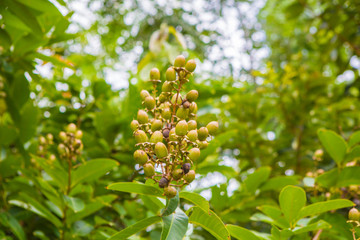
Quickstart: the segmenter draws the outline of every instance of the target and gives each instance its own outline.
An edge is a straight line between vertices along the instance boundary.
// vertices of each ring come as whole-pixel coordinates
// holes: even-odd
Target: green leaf
[[[206,213],[198,207],[192,207],[192,212],[189,218],[189,222],[195,224],[196,224],[202,227],[219,240],[228,240],[231,238],[230,237],[229,233],[224,224],[221,220],[214,212],[210,210],[210,213]]]
[[[319,202],[309,205],[301,209],[300,211],[297,219],[300,219],[308,216],[317,215],[325,212],[342,208],[351,207],[355,205],[352,201],[344,199],[334,199],[336,200],[331,200],[327,201]]]
[[[38,10],[45,13],[53,15],[61,15],[61,14],[57,8],[50,2],[46,0],[31,0],[31,2],[26,0],[15,0],[33,9]]]
[[[4,50],[8,50],[12,44],[11,38],[9,34],[4,30],[0,28],[0,45]]]
[[[333,131],[329,130],[321,129],[318,132],[318,136],[321,142],[325,149],[339,166],[342,162],[344,160],[347,148],[347,144],[343,138]]]
[[[147,185],[134,182],[120,182],[118,183],[114,183],[108,186],[107,189],[112,190],[124,192],[140,194],[145,195],[149,195],[164,198],[163,193],[161,190],[155,187]]]
[[[318,183],[321,186],[328,188],[329,188],[336,185],[339,177],[339,169],[333,169],[329,171],[322,174],[315,179],[317,184]]]
[[[21,120],[19,128],[20,132],[20,138],[23,143],[24,143],[32,138],[36,131],[38,116],[38,108],[37,108],[30,102],[28,102],[24,107],[21,114]]]
[[[112,169],[116,166],[119,165],[117,161],[111,159],[107,159],[103,158],[105,159],[96,159],[88,161],[73,172],[72,177],[72,187],[76,186],[76,185],[81,183],[95,180],[99,178]]]
[[[358,132],[353,133],[350,138],[348,142],[349,147],[353,147],[355,145],[360,142],[360,131],[356,131]]]
[[[268,191],[281,189],[286,186],[289,185],[295,185],[299,183],[298,178],[298,176],[279,176],[271,178],[264,183],[261,187],[260,190],[263,191]]]
[[[187,216],[181,209],[177,208],[175,212],[167,216],[163,216],[162,218],[163,222],[163,229],[161,235],[161,240],[182,240],[187,230],[188,224],[188,218]]]
[[[167,198],[167,203],[165,208],[162,213],[161,216],[167,216],[173,213],[174,213],[174,212],[177,208],[179,204],[179,194],[177,190],[176,196],[174,198],[168,199]]]
[[[307,232],[319,230],[320,229],[331,228],[331,225],[328,223],[322,220],[319,220],[318,222],[311,224],[308,225],[303,227],[298,227],[294,228],[293,233],[295,234],[299,234]]]
[[[187,200],[196,205],[200,208],[207,213],[209,213],[209,202],[203,197],[199,194],[191,192],[182,192],[184,191],[180,192],[179,197]]]
[[[263,183],[268,179],[271,172],[271,168],[268,166],[264,167],[262,167],[258,168],[255,172],[251,174],[245,179],[243,183],[245,186],[248,192],[250,192],[255,193],[255,192],[259,187],[262,183]]]
[[[279,208],[272,206],[265,205],[258,208],[265,214],[271,218],[275,221],[276,225],[282,228],[288,228],[290,227],[289,224],[284,217],[281,210]]]
[[[81,199],[73,197],[70,197],[65,195],[64,197],[66,205],[72,209],[75,213],[81,211],[85,208],[85,204]]]
[[[140,221],[130,226],[111,236],[108,240],[121,240],[126,239],[131,236],[140,231],[151,225],[156,223],[160,221],[162,218],[158,216],[152,216],[154,217],[147,218]]]
[[[306,194],[304,190],[302,188],[294,186],[285,186],[280,193],[279,200],[280,205],[281,209],[289,223],[291,227],[295,226],[296,222],[295,221],[301,208],[305,207],[306,201]]]
[[[338,177],[336,186],[337,185],[339,187],[346,187],[350,185],[360,185],[360,177],[359,179],[360,173],[360,167],[358,166],[354,166],[356,167],[346,167],[341,170]]]
[[[14,234],[17,238],[21,240],[25,240],[26,238],[25,234],[21,226],[15,217],[13,217],[10,213],[4,212],[6,213],[0,213],[0,223],[5,226],[3,227],[8,227]]]
[[[140,197],[142,200],[145,206],[155,214],[158,214],[160,210],[164,208],[165,206],[157,197],[146,195],[140,195]]]
[[[234,225],[228,224],[226,227],[232,237],[233,237],[240,240],[260,240],[260,238],[258,237],[249,230],[245,228]]]
[[[351,151],[346,154],[345,162],[349,162],[360,158],[360,146],[356,146],[350,150]]]

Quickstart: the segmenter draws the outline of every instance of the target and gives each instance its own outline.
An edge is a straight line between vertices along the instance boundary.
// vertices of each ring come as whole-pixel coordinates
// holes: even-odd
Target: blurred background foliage
[[[225,223],[238,225],[262,232],[270,233],[270,225],[253,220],[258,206],[265,204],[275,205],[282,185],[299,184],[308,190],[308,199],[331,199],[334,190],[323,188],[312,196],[314,185],[307,185],[303,178],[336,168],[333,158],[326,153],[321,162],[313,160],[314,152],[321,147],[317,134],[317,129],[326,128],[335,131],[346,140],[360,128],[359,81],[360,57],[360,2],[355,0],[320,0],[192,1],[131,0],[127,1],[23,0],[1,0],[0,5],[0,187],[0,239],[55,239],[60,237],[61,231],[57,224],[63,213],[54,206],[45,191],[52,184],[42,162],[33,156],[38,155],[39,137],[49,133],[53,134],[55,144],[59,143],[58,134],[69,122],[74,122],[84,132],[82,161],[98,158],[111,158],[120,164],[96,181],[84,182],[72,196],[85,204],[94,204],[93,211],[72,209],[74,216],[68,225],[71,230],[66,239],[105,239],[115,232],[157,212],[157,207],[149,204],[150,199],[124,193],[115,195],[104,188],[108,183],[133,180],[144,181],[141,171],[134,171],[133,151],[135,143],[129,125],[141,105],[139,91],[151,87],[147,80],[149,70],[157,66],[163,74],[179,53],[197,60],[198,66],[194,77],[187,87],[199,91],[198,124],[204,125],[211,120],[219,119],[220,133],[203,152],[197,166],[197,180],[189,186],[188,190],[200,193],[210,201],[210,206]],[[349,239],[350,232],[334,227],[323,232],[324,240],[338,234],[337,239]],[[186,236],[192,239],[213,239],[211,235],[195,225]],[[159,239],[160,227],[156,225],[151,231],[144,231],[134,239]],[[330,221],[341,221],[345,223],[343,215],[328,214],[322,217]],[[256,184],[251,184],[251,177],[256,178],[255,174],[267,176]],[[283,179],[280,185],[265,185],[266,180]],[[358,203],[357,193],[344,196]],[[55,153],[56,146],[51,146],[47,151]],[[307,239],[307,233],[296,239]],[[189,204],[182,204],[185,210],[189,208]]]

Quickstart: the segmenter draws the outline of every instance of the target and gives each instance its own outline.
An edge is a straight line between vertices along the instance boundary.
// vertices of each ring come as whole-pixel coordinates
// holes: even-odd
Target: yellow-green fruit
[[[146,151],[140,150],[136,150],[134,153],[134,158],[136,162],[137,163],[141,165],[145,164],[148,160],[148,157],[146,153],[144,152]]]
[[[77,130],[75,134],[75,138],[80,139],[83,137],[83,132],[81,130]]]
[[[53,135],[50,133],[49,132],[46,136],[46,139],[50,142],[54,141],[53,140]],[[80,131],[82,130],[77,130]],[[75,135],[76,135],[76,134],[75,133]]]
[[[155,143],[162,142],[163,140],[163,135],[160,131],[156,131],[151,135],[150,142]]]
[[[196,63],[194,59],[189,59],[191,60],[188,60],[185,66],[186,70],[191,71],[189,72],[193,72],[194,71],[196,67]]]
[[[141,143],[149,141],[148,140],[148,138],[146,134],[143,130],[137,130],[135,133],[135,139],[137,143]]]
[[[208,123],[206,127],[207,128],[210,135],[215,135],[219,127],[219,126],[218,122],[214,121],[213,121],[209,123]]]
[[[150,75],[150,79],[153,80],[159,80],[160,78],[160,73],[159,69],[155,68],[153,68],[152,70],[151,68]]]
[[[131,128],[134,132],[139,126],[139,122],[137,120],[133,120],[130,125]]]
[[[162,92],[171,92],[173,88],[172,85],[172,83],[168,81],[165,81],[162,86]]]
[[[197,90],[193,90],[189,91],[186,95],[186,99],[191,102],[195,101],[198,97],[199,95]]]
[[[170,141],[177,141],[177,136],[175,132],[175,128],[172,128],[170,131],[169,135],[170,137]]]
[[[196,142],[196,141],[198,137],[197,130],[190,130],[187,135],[188,139],[192,142]]]
[[[206,127],[202,127],[196,131],[198,131],[198,139],[201,141],[207,140],[205,139],[208,137],[209,133],[208,129]]]
[[[197,143],[200,148],[200,149],[204,149],[207,148],[208,144],[208,142],[206,141],[199,141],[198,139]]]
[[[189,152],[188,157],[193,161],[197,161],[199,159],[200,155],[200,149],[198,148],[193,148],[189,150]]]
[[[176,104],[180,105],[182,104],[182,98],[180,92],[178,95],[177,93],[173,95],[171,100],[172,104],[178,103]]]
[[[166,80],[169,81],[175,81],[176,79],[176,71],[171,67],[169,67],[166,72]]]
[[[187,122],[184,120],[182,120],[178,122],[175,128],[175,131],[176,135],[183,136],[187,134],[188,128]]]
[[[188,117],[189,113],[189,109],[186,109],[182,106],[180,106],[176,112],[176,116],[181,119],[186,119]]]
[[[359,211],[355,208],[352,208],[349,212],[348,216],[349,220],[358,221],[359,221],[360,215]]]
[[[198,108],[196,102],[192,102],[189,109],[190,109],[190,113],[196,114],[198,110]]]
[[[180,55],[176,57],[174,63],[174,67],[184,67],[185,65],[185,61],[186,63],[185,57],[182,55]]]
[[[150,96],[149,92],[147,90],[143,90],[140,92],[140,96],[142,100],[145,100],[146,97]]]
[[[148,123],[148,114],[143,110],[139,110],[137,114],[137,119],[139,123],[143,124]]]
[[[168,108],[164,108],[166,109],[163,109],[161,114],[164,119],[170,119],[172,114],[170,109]]]
[[[143,168],[144,168],[144,172],[145,176],[150,177],[151,177],[155,174],[155,170],[154,166],[150,163],[146,163]]]
[[[151,126],[151,130],[152,132],[162,129],[162,125],[163,125],[162,121],[158,119],[156,119],[152,122]]]
[[[182,169],[177,169],[172,172],[172,176],[174,180],[178,180],[181,179],[184,173]]]
[[[174,198],[176,196],[177,192],[177,191],[174,187],[170,186],[166,187],[164,189],[164,195],[168,198]]]
[[[160,103],[162,103],[166,101],[168,97],[163,93],[162,92],[159,96],[159,98],[158,98]]]
[[[66,141],[67,139],[67,134],[63,131],[62,130],[59,134],[59,138],[63,141]]]
[[[197,122],[195,120],[191,120],[189,121],[188,122],[188,130],[196,130],[197,128]]]
[[[76,125],[74,123],[70,123],[67,127],[67,132],[71,133],[75,133],[77,129]]]
[[[149,96],[145,98],[144,103],[144,104],[147,109],[152,110],[155,106],[156,103],[154,98],[151,96]]]
[[[183,178],[184,178],[184,179],[187,183],[191,183],[195,178],[195,172],[194,170],[190,170],[187,174],[185,174]]]
[[[40,135],[39,140],[40,145],[45,145],[47,142],[45,137],[41,136]]]
[[[67,148],[64,144],[60,143],[57,148],[60,155],[63,154],[67,153],[68,149]]]
[[[161,143],[163,142],[158,142],[157,144],[156,142],[155,149],[156,150],[154,150],[157,157],[160,158],[166,157],[168,155],[168,151],[165,145],[166,144]]]

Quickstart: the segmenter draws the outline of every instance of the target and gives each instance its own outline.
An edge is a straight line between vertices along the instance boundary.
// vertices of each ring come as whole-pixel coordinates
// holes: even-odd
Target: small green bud
[[[159,158],[163,158],[167,156],[168,155],[168,151],[165,145],[166,144],[161,143],[163,142],[158,142],[157,144],[156,142],[155,149],[156,150],[154,150],[157,157]]]
[[[144,103],[144,104],[147,109],[151,110],[155,107],[156,103],[155,99],[151,96],[149,96],[145,98]]]
[[[180,55],[176,57],[174,63],[174,67],[184,67],[185,65],[185,61],[186,63],[185,57],[182,55]]]
[[[177,105],[181,105],[182,103],[182,98],[180,92],[178,95],[177,93],[173,95],[171,100],[172,104],[178,103],[177,104]]]
[[[131,128],[134,132],[139,126],[139,122],[137,120],[133,120],[130,125]]]
[[[189,121],[188,122],[188,130],[196,130],[197,128],[197,122],[195,120],[191,120]]]
[[[162,142],[163,140],[163,135],[160,131],[156,131],[151,135],[150,142],[155,143]]]
[[[198,135],[197,130],[190,130],[187,135],[188,139],[192,142],[196,142],[197,138],[198,140]]]
[[[80,139],[83,137],[83,132],[81,130],[77,130],[75,134],[75,138]]]
[[[219,127],[219,126],[218,122],[214,121],[213,121],[209,123],[208,123],[206,127],[207,128],[210,135],[215,135],[215,134],[217,131]]]
[[[189,109],[190,109],[190,113],[196,114],[198,110],[198,108],[196,102],[192,102]]]
[[[173,88],[172,83],[168,81],[165,81],[162,86],[162,92],[171,92]]]
[[[186,99],[190,102],[191,102],[195,101],[198,97],[199,95],[197,90],[193,90],[189,91],[186,95]]]
[[[185,109],[185,108],[181,106],[177,109],[176,114],[176,116],[181,119],[186,119],[188,117],[189,113],[189,109]]]
[[[137,163],[141,165],[145,164],[148,160],[148,157],[145,151],[141,150],[136,150],[134,153],[134,158],[136,162]]]
[[[187,134],[188,129],[188,125],[186,121],[184,120],[182,120],[178,122],[175,128],[175,131],[176,135],[183,136]]]
[[[137,143],[141,143],[149,141],[148,140],[148,138],[146,134],[143,130],[137,130],[135,133],[135,139]]]
[[[170,119],[172,114],[171,110],[168,108],[164,108],[166,109],[163,109],[161,114],[164,119]]]
[[[169,135],[170,137],[170,141],[177,141],[177,136],[175,132],[175,128],[172,128],[170,131]]]
[[[190,170],[187,174],[185,174],[183,178],[184,178],[184,179],[187,183],[191,183],[195,178],[195,172],[194,170]]]
[[[177,169],[172,172],[172,176],[174,180],[178,180],[181,179],[184,173],[182,169]]]
[[[167,187],[169,183],[169,180],[167,178],[163,177],[159,180],[159,187],[162,188]]]
[[[148,114],[143,110],[139,110],[137,114],[137,119],[139,123],[143,124],[148,123]]]
[[[156,119],[152,122],[151,127],[151,131],[154,132],[158,130],[162,129],[162,125],[163,125],[162,121],[158,119]]]
[[[199,159],[200,155],[200,149],[198,148],[193,148],[189,150],[189,152],[188,157],[193,161],[197,161]]]
[[[202,128],[198,129],[198,139],[201,141],[207,140],[205,139],[208,137],[209,133],[208,129],[205,127],[200,127]]]
[[[150,163],[146,163],[143,167],[145,176],[147,177],[151,177],[155,174],[155,170],[154,166]]]
[[[59,134],[59,137],[63,142],[67,140],[67,134],[63,131],[62,130]]]
[[[152,68],[150,72],[150,79],[153,80],[159,80],[160,78],[160,72],[158,68]]]
[[[164,188],[164,193],[166,197],[170,199],[170,198],[174,198],[176,196],[177,192],[177,191],[174,187],[170,186]]]
[[[166,80],[169,81],[175,81],[176,79],[176,71],[171,67],[169,67],[166,72]]]
[[[348,220],[359,221],[360,215],[359,211],[357,210],[359,209],[353,208],[349,211],[348,218],[350,219]]]
[[[150,96],[150,94],[147,90],[143,90],[140,92],[140,96],[142,100],[145,100],[146,97]]]
[[[70,123],[67,127],[67,129],[66,127],[67,132],[71,133],[75,133],[77,129],[76,125],[74,123]]]
[[[189,59],[191,60],[188,60],[185,66],[186,70],[191,71],[189,72],[193,72],[194,71],[196,67],[196,63],[194,59]]]

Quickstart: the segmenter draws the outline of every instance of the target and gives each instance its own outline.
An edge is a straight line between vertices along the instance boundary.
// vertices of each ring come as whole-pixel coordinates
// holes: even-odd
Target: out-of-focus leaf
[[[164,198],[163,194],[161,190],[155,187],[143,184],[132,182],[120,182],[118,183],[114,183],[108,186],[107,189],[112,190],[124,192],[140,194],[147,195],[149,195]]]
[[[253,173],[249,175],[248,176],[244,181],[243,183],[246,188],[248,192],[252,192],[253,193],[258,189],[260,185],[266,181],[268,179],[271,172],[271,168],[267,166],[266,167],[262,167],[258,169]]]
[[[299,183],[298,178],[298,176],[278,176],[269,179],[260,187],[261,191],[279,190],[288,185],[295,185]]]
[[[27,239],[26,238],[25,234],[21,226],[15,217],[13,217],[10,213],[2,212],[4,213],[0,213],[0,224],[10,229],[18,239],[23,240]]]
[[[322,220],[319,220],[318,222],[311,224],[308,225],[303,227],[297,227],[293,229],[294,234],[299,234],[307,232],[314,231],[320,229],[332,228],[330,227],[332,226],[328,223]]]
[[[260,238],[259,238],[249,230],[235,225],[230,224],[229,223],[226,227],[232,237],[233,237],[240,240],[260,240]]]
[[[347,148],[347,144],[341,136],[330,130],[320,129],[318,132],[318,136],[321,142],[325,149],[339,166],[342,162],[344,160]]]
[[[85,207],[85,203],[81,199],[73,197],[70,197],[65,195],[64,197],[66,205],[72,209],[75,213],[78,212],[82,211]]]

